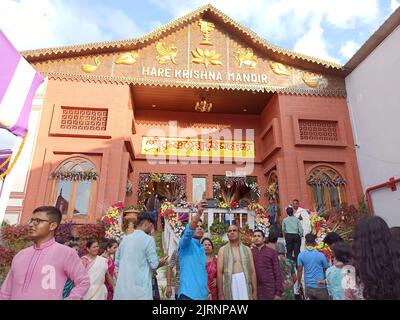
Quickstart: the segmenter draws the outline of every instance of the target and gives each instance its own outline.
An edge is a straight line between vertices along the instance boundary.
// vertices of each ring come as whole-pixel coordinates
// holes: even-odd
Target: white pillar
[[[210,228],[213,223],[214,217],[214,209],[209,209],[207,210],[208,216],[208,232],[210,232]]]
[[[247,215],[249,228],[254,230],[255,223],[254,218],[254,211],[248,211]]]

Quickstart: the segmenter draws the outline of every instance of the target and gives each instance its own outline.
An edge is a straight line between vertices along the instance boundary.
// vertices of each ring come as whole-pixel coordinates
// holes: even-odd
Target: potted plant
[[[128,225],[125,232],[127,234],[132,234],[135,228],[134,225],[137,220],[137,215],[138,217],[139,213],[145,210],[145,207],[142,205],[132,205],[125,207],[123,211],[124,212],[123,216],[124,220],[128,222]]]

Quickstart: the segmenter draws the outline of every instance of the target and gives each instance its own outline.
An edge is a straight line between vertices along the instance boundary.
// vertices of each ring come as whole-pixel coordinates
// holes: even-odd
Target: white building
[[[347,102],[349,106],[356,146],[356,150],[363,189],[370,198],[369,204],[375,214],[384,218],[390,226],[400,226],[400,136],[399,131],[400,109],[400,7],[386,21],[369,39],[349,61],[345,66],[350,72],[346,78]]]

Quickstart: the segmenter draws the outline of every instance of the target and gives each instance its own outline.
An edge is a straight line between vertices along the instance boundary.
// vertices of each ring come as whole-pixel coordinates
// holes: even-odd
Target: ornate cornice
[[[129,85],[142,85],[149,86],[172,87],[188,88],[209,89],[232,90],[265,92],[272,93],[280,93],[306,95],[319,96],[346,96],[345,90],[339,89],[332,90],[330,89],[308,89],[293,87],[280,87],[261,85],[236,84],[222,83],[199,82],[181,81],[177,80],[171,81],[148,79],[139,78],[123,77],[102,76],[89,74],[72,74],[53,72],[41,72],[42,75],[54,80],[75,81],[94,83],[105,83]]]
[[[317,64],[329,68],[339,70],[344,70],[342,65],[336,63],[284,49],[271,44],[246,27],[235,21],[211,5],[207,5],[201,7],[196,10],[166,24],[140,37],[132,39],[117,41],[100,42],[80,45],[67,46],[51,48],[23,51],[22,54],[28,61],[36,61],[44,59],[52,59],[77,54],[84,55],[104,52],[129,50],[151,41],[159,38],[168,32],[196,19],[207,12],[214,15],[225,23],[233,27],[255,43],[261,45],[264,49],[293,58]]]

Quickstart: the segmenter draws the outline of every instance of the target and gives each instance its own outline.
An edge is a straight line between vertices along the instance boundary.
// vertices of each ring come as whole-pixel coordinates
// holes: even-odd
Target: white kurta
[[[121,243],[118,252],[118,259],[116,262],[118,269],[118,276],[116,286],[114,293],[114,300],[153,300],[152,285],[152,270],[155,270],[158,266],[158,259],[155,242],[153,238],[145,233],[141,230],[135,230],[133,233],[125,237]]]
[[[301,216],[302,219],[301,222],[304,234],[303,232],[303,234],[301,246],[301,250],[302,252],[305,248],[305,235],[309,234],[312,231],[310,218],[309,214],[306,209],[299,207],[295,213],[294,212],[294,216],[298,218]]]

